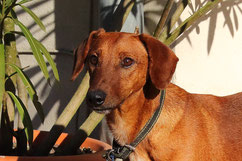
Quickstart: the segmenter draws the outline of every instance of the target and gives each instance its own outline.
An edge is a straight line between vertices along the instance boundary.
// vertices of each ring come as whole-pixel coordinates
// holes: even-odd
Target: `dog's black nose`
[[[87,99],[88,103],[89,103],[95,107],[101,106],[104,102],[106,97],[106,93],[102,92],[104,91],[98,90],[94,90],[96,91],[89,91],[87,94]]]

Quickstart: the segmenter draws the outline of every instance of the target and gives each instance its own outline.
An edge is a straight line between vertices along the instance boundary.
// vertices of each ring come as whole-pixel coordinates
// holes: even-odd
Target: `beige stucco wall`
[[[32,9],[32,10],[42,21],[46,27],[46,32],[42,31],[34,22],[30,16],[24,12],[18,7],[16,11],[20,20],[27,26],[34,35],[34,37],[41,41],[46,47],[50,52],[69,52],[76,47],[78,43],[82,41],[88,34],[90,30],[90,21],[91,23],[90,14],[90,1],[80,0],[73,0],[69,1],[65,0],[34,0],[36,1],[29,2],[26,6]],[[30,47],[25,39],[21,37],[17,39],[18,47],[18,51],[30,51]]]
[[[209,93],[219,95],[224,95],[231,94],[242,91],[242,26],[242,15],[238,8],[238,7],[242,8],[242,1],[227,1],[222,3],[204,18],[201,19],[199,25],[194,25],[190,31],[178,41],[175,47],[175,51],[178,57],[180,58],[174,80],[177,84],[182,86],[192,92],[203,93]],[[187,9],[185,14],[181,17],[187,17],[192,12],[191,9]]]
[[[242,16],[241,12],[242,4],[241,0],[233,1],[226,1],[222,3],[206,16],[200,19],[198,24],[194,24],[191,29],[187,32],[172,45],[174,51],[179,58],[179,62],[173,80],[173,82],[191,92],[198,93],[202,93],[220,95],[232,94],[237,92],[242,91],[242,27],[241,29],[242,21]],[[199,5],[199,1],[191,0],[192,4],[188,6],[182,15],[182,20],[190,16],[193,11],[196,10]],[[163,6],[156,2],[153,2],[144,7],[146,11],[151,11],[154,5],[157,12]],[[150,18],[151,17],[157,22],[160,17],[149,12],[145,15]],[[154,26],[150,23],[146,25],[150,28]]]
[[[219,95],[225,95],[234,93],[242,90],[242,32],[241,25],[242,15],[240,11],[242,7],[242,0],[228,0],[199,21],[199,25],[196,24],[173,45],[173,49],[180,60],[174,77],[173,82],[191,92],[200,93],[209,93]],[[73,83],[69,81],[72,68],[72,58],[71,51],[83,38],[87,36],[91,29],[91,20],[94,20],[95,24],[99,20],[91,18],[90,9],[91,8],[90,1],[82,0],[37,0],[32,2],[28,5],[43,21],[46,26],[46,32],[41,31],[33,22],[30,17],[18,10],[17,10],[19,17],[30,29],[36,38],[42,42],[47,47],[49,51],[54,52],[53,58],[55,59],[60,75],[61,80],[60,85],[55,84],[52,78],[52,86],[47,85],[46,81],[42,79],[42,75],[39,70],[33,57],[30,55],[22,53],[20,57],[23,62],[23,66],[31,65],[26,71],[35,85],[39,94],[40,99],[44,106],[44,110],[47,116],[44,124],[41,124],[39,119],[36,115],[35,109],[30,108],[31,116],[34,121],[34,127],[48,130],[66,105],[80,82],[80,79]],[[145,11],[146,21],[146,32],[153,29],[161,11],[165,2],[156,0],[145,5]],[[71,125],[68,130],[72,131],[80,124],[82,119],[88,114],[87,110],[80,110],[77,115],[72,121]],[[30,51],[27,42],[21,38],[17,38],[18,50],[22,52]],[[188,7],[184,14],[182,19],[190,15],[192,9]],[[193,7],[199,1],[192,0]]]

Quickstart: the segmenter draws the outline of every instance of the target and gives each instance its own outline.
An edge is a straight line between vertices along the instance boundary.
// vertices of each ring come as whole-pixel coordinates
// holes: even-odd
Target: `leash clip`
[[[107,150],[105,154],[103,156],[104,159],[106,159],[106,161],[114,161],[116,158],[125,159],[129,156],[129,154],[135,150],[135,147],[131,145],[125,145],[123,146],[114,148],[114,149]]]
[[[114,149],[109,149],[111,150],[107,150],[105,154],[103,156],[104,159],[106,159],[106,161],[114,161],[115,157],[114,156]]]

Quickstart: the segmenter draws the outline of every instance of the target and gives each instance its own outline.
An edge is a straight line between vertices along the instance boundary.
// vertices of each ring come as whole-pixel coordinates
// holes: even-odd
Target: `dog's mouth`
[[[87,105],[94,111],[98,113],[108,115],[106,114],[112,113],[110,112],[116,109],[122,105],[124,101],[123,99],[121,102],[117,104],[111,103],[106,103],[104,106],[104,104],[100,106],[95,106],[91,104],[87,101]]]
[[[114,108],[108,107],[103,108],[105,107],[92,107],[93,110],[98,113],[103,114],[109,114],[113,109]]]

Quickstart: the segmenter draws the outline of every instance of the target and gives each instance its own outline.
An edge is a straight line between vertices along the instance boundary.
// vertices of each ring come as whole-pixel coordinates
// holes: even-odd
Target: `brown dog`
[[[115,32],[107,33],[102,29],[91,33],[89,37],[76,51],[76,56],[74,69],[72,79],[75,79],[86,62],[90,75],[90,88],[87,96],[87,100],[89,104],[95,111],[107,114],[106,116],[108,124],[116,140],[122,145],[128,144],[133,141],[136,136],[152,115],[159,105],[160,93],[160,89],[166,89],[166,93],[164,105],[161,115],[151,131],[128,158],[135,161],[237,161],[242,160],[242,93],[224,97],[218,97],[210,95],[191,94],[170,82],[176,66],[178,59],[172,51],[162,43],[148,35],[144,34],[139,35],[135,34]]]

